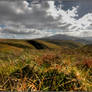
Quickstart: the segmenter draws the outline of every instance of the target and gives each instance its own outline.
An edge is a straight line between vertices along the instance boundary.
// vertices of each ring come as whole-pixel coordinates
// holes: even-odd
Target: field
[[[75,42],[71,41],[64,41],[58,40],[60,41],[44,40],[11,40],[1,39],[0,42],[0,91],[92,91],[92,46],[91,44],[89,45]]]

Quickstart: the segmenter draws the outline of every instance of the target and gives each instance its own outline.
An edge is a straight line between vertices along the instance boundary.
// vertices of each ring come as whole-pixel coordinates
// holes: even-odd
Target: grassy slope
[[[33,49],[37,47],[35,45],[39,45],[40,48],[42,45],[43,49],[47,49],[46,48],[52,49],[50,48],[55,49],[60,49],[62,47],[77,48],[83,46],[83,44],[77,43],[73,41],[66,41],[58,40],[60,41],[54,40],[45,40],[47,41],[41,40],[11,40],[1,39],[0,42],[1,46],[2,44],[4,48],[7,44],[9,48],[9,46],[10,46],[18,48],[22,48],[22,49],[26,48],[30,48]],[[35,42],[32,42],[33,41]],[[34,43],[35,43],[36,44],[34,44]]]
[[[69,40],[44,40],[51,43],[53,43],[62,47],[68,47],[73,49],[74,48],[78,48],[83,46],[84,44],[77,42],[76,42]]]
[[[21,48],[32,48],[32,49],[36,47],[32,44],[27,41],[33,41],[31,40],[7,40],[3,39],[5,40],[0,40],[0,44],[1,44],[5,45],[3,44],[16,47]],[[40,43],[40,45],[43,45],[48,47],[49,48],[61,48],[55,44],[47,42],[40,40],[32,40],[35,42]]]
[[[88,57],[82,53],[79,53],[78,50],[76,52],[76,48],[78,49],[82,46],[78,44],[77,48],[75,45],[72,45],[76,43],[68,43],[64,42],[63,45],[67,46],[69,48],[61,48],[61,40],[58,44],[56,43],[39,40],[35,40],[31,41],[25,40],[0,40],[0,66],[0,90],[3,91],[10,91],[8,90],[15,91],[35,91],[39,90],[40,92],[41,90],[48,91],[60,91],[60,90],[64,91],[68,91],[72,90],[77,91],[91,91],[92,89],[92,72],[91,74],[92,68],[92,56]],[[40,46],[40,50],[38,47],[35,46]]]
[[[5,54],[7,58],[10,54],[11,58],[12,58],[12,55],[16,55],[14,56],[18,55],[17,56],[21,54],[25,49],[30,49],[30,50],[34,49],[38,50],[36,49],[40,50],[38,49],[60,49],[60,46],[57,45],[52,43],[47,42],[40,40],[18,40],[4,39],[0,39],[0,53],[1,51],[0,55],[1,59],[2,57],[3,59]]]

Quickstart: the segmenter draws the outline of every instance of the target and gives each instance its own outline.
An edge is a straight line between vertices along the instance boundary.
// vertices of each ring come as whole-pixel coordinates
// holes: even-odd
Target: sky
[[[71,36],[82,37],[92,37],[92,0],[40,0],[40,2],[37,0],[13,0],[15,1],[9,0],[1,0],[0,3],[0,38],[9,38],[14,39],[12,38],[19,39],[31,39],[43,37],[46,37],[58,34],[63,34]]]

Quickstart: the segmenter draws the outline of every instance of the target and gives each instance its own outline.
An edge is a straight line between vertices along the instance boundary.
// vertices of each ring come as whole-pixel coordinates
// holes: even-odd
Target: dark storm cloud
[[[39,34],[42,32],[37,32],[38,30],[51,29],[57,29],[58,27],[58,22],[57,24],[58,18],[56,19],[52,18],[54,17],[46,14],[48,13],[45,11],[49,8],[49,4],[46,2],[42,2],[40,5],[40,7],[35,5],[34,4],[31,8],[30,6],[30,10],[28,6],[27,6],[27,2],[26,4],[23,3],[23,1],[17,2],[9,2],[4,1],[0,2],[0,24],[3,24],[7,26],[7,27],[2,29],[1,33],[10,34],[14,34],[18,35],[29,34],[33,35],[34,34]],[[25,27],[25,31],[22,27],[21,29],[21,25],[24,25]],[[31,30],[31,29],[35,29],[36,31]],[[29,29],[27,32],[28,27]],[[9,27],[13,26],[12,27],[12,28]],[[25,6],[27,7],[23,7]]]
[[[52,16],[47,16],[46,9],[50,7],[49,6],[47,2],[41,4],[41,6],[39,9],[37,6],[33,6],[32,9],[33,10],[28,10],[26,7],[25,9],[22,1],[20,2],[5,2],[7,1],[2,2],[4,1],[0,2],[0,23],[3,23],[12,22],[16,23],[29,24],[27,25],[32,24],[36,24],[34,25],[41,24],[49,24],[50,22],[54,22],[57,20],[54,20]],[[20,12],[19,14],[17,13],[19,8]],[[21,13],[22,12],[24,13]]]

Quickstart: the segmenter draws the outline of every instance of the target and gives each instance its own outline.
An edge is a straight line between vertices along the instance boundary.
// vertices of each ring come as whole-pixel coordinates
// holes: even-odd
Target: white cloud
[[[80,6],[73,6],[72,9],[68,9],[66,10],[62,9],[63,5],[61,5],[61,9],[58,9],[58,11],[54,5],[54,1],[50,1],[46,2],[46,1],[40,4],[34,5],[31,6],[33,7],[28,7],[29,3],[26,1],[12,2],[8,2],[4,1],[3,3],[3,0],[1,4],[0,2],[0,24],[2,24],[6,26],[5,28],[0,28],[0,37],[10,37],[29,38],[36,38],[41,37],[48,36],[59,33],[59,34],[63,34],[63,33],[68,35],[81,36],[82,33],[82,36],[85,35],[85,30],[87,30],[90,34],[87,33],[87,36],[90,36],[92,27],[90,30],[87,29],[91,27],[92,25],[92,13],[88,13],[81,17],[82,18],[77,19],[76,17],[78,17],[78,10]],[[52,31],[47,31],[50,30]],[[7,35],[9,36],[4,36]]]
[[[55,33],[61,33],[62,34],[63,33],[69,35],[75,36],[79,36],[83,35],[81,36],[85,35],[85,31],[86,29],[89,33],[88,32],[87,36],[92,36],[91,34],[92,34],[91,30],[87,30],[87,28],[89,28],[92,24],[92,13],[89,13],[85,15],[79,19],[76,19],[77,15],[78,17],[77,11],[79,7],[80,6],[72,7],[72,10],[69,10],[69,9],[66,11],[62,10],[64,9],[59,9],[57,12],[57,10],[54,6],[54,2],[52,1],[49,2],[50,7],[48,11],[48,14],[52,16],[56,19],[59,17],[60,17],[60,20],[57,22],[60,22],[60,25],[57,25],[62,28],[64,26],[69,25],[71,25],[67,28],[68,32],[61,32],[63,31],[59,32],[61,31]]]

